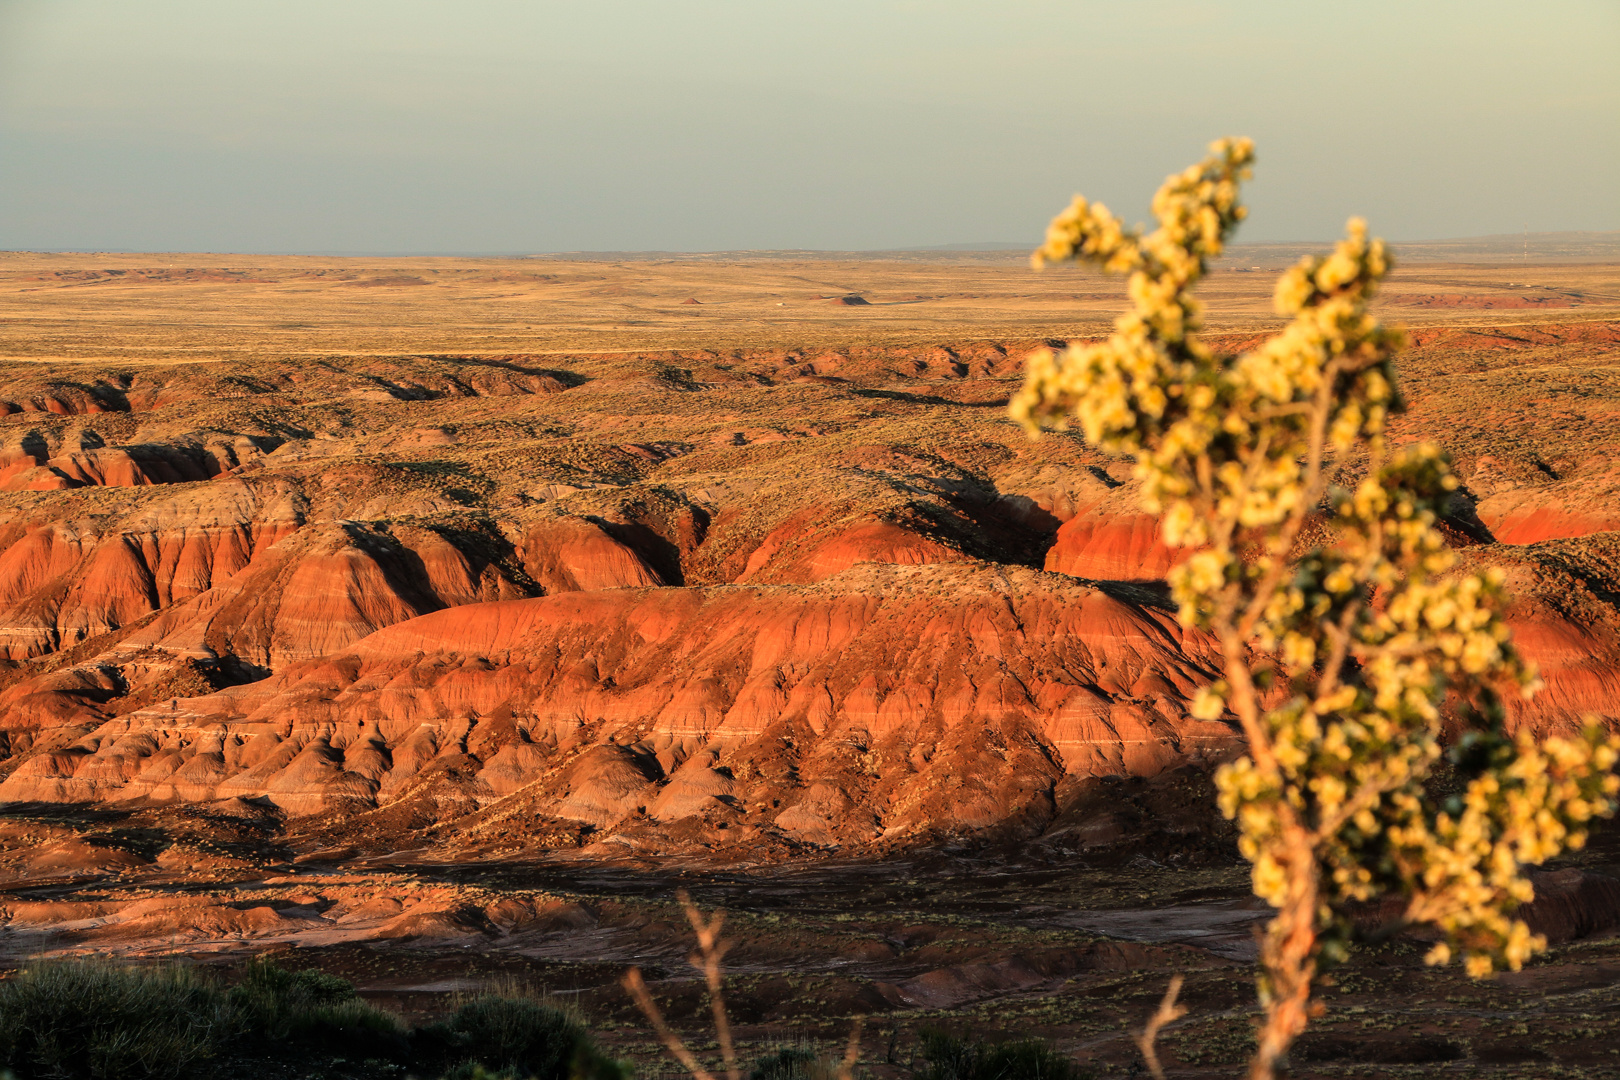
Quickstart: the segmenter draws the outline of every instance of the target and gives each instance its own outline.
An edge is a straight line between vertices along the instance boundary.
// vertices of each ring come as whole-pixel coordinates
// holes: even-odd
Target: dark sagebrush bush
[[[348,981],[313,970],[291,971],[261,957],[247,965],[238,984],[226,989],[203,972],[178,966],[140,967],[85,960],[36,963],[0,985],[0,1080],[61,1080],[201,1080],[208,1077],[247,1075],[268,1062],[310,1069],[309,1076],[323,1076],[329,1063],[361,1059],[420,1069],[419,1075],[439,1076],[448,1068],[447,1080],[629,1080],[626,1068],[601,1053],[576,1016],[530,998],[485,995],[463,1002],[447,1020],[407,1033],[399,1019],[362,1001]]]
[[[918,1061],[912,1065],[916,1080],[1090,1080],[1092,1074],[1039,1039],[997,1041],[962,1037],[937,1029],[923,1029],[918,1036]]]
[[[518,1072],[512,1069],[492,1070],[474,1061],[466,1061],[452,1068],[441,1076],[438,1080],[525,1080]]]
[[[217,1055],[220,1046],[239,1030],[237,1018],[217,987],[193,971],[179,967],[128,967],[95,960],[34,963],[0,986],[0,1066],[13,1070],[21,1080],[62,1077],[90,1080],[142,1080],[187,1077]]]
[[[423,1040],[438,1043],[438,1052],[448,1060],[462,1062],[451,1076],[476,1076],[479,1070],[494,1070],[496,1076],[527,1080],[624,1080],[626,1072],[619,1064],[601,1053],[575,1016],[530,998],[491,996],[476,997],[460,1006],[448,1019],[420,1031]]]
[[[364,1057],[400,1057],[406,1048],[403,1026],[398,1018],[359,999],[349,981],[314,970],[286,970],[263,956],[249,963],[241,982],[229,990],[228,999],[251,1038],[283,1046],[294,1045],[305,1050],[338,1050]]]
[[[837,1080],[843,1063],[839,1056],[823,1054],[808,1046],[793,1046],[782,1048],[758,1058],[749,1069],[747,1080]]]

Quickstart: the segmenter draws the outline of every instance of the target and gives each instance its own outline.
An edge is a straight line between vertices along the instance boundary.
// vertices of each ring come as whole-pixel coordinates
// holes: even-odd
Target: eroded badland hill
[[[876,1013],[868,1054],[882,1072],[886,1032],[941,1018],[1051,1036],[1107,1075],[1134,1060],[1122,1025],[1141,1022],[1171,971],[1187,972],[1193,1015],[1166,1038],[1178,1076],[1229,1075],[1242,1047],[1255,911],[1226,826],[1212,812],[1208,768],[1240,747],[1231,726],[1189,718],[1186,700],[1213,672],[1209,644],[1179,627],[1158,583],[1173,558],[1137,505],[1129,467],[1063,435],[1030,442],[1003,414],[1033,346],[1107,332],[1121,285],[1074,269],[1031,274],[1017,257],[826,261],[349,259],[9,254],[0,269],[0,953],[220,954],[289,948],[409,1010],[496,971],[570,990],[636,1054],[651,1053],[614,980],[627,962],[646,965],[681,1020],[697,1014],[671,889],[680,882],[737,915],[736,1000],[747,1039],[839,1035],[845,1015]],[[1467,481],[1449,528],[1465,558],[1508,570],[1517,639],[1549,684],[1513,721],[1549,733],[1594,712],[1620,723],[1620,280],[1613,265],[1434,265],[1397,272],[1381,311],[1410,329],[1398,439],[1441,442]],[[1608,836],[1543,879],[1534,918],[1562,946],[1550,961],[1482,987],[1419,964],[1400,941],[1357,958],[1335,992],[1343,1001],[1302,1051],[1321,1076],[1440,1069],[1503,1075],[1616,1075],[1620,1029],[1620,851]],[[1219,268],[1203,290],[1217,343],[1238,350],[1269,332],[1272,274]]]

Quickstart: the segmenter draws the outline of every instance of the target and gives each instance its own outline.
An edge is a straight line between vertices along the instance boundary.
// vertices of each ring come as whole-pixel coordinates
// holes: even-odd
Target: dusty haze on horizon
[[[1143,195],[1221,133],[1253,135],[1261,153],[1245,242],[1331,238],[1354,212],[1393,240],[1620,227],[1620,64],[1620,5],[1595,0],[1310,6],[1275,3],[1022,3],[1013,9],[911,0],[800,5],[723,2],[474,3],[282,0],[221,5],[191,0],[0,0],[0,249],[425,252],[529,252],[591,250],[881,249],[970,242],[1028,242],[1077,189],[1135,220],[1147,216]]]

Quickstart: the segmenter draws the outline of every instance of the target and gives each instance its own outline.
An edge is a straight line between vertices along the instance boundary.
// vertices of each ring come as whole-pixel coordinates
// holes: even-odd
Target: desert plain
[[[1210,769],[1242,748],[1230,724],[1190,718],[1186,701],[1214,673],[1209,645],[1178,626],[1160,580],[1175,557],[1137,506],[1131,468],[1062,433],[1031,442],[1004,414],[1031,349],[1104,334],[1124,302],[1122,283],[1074,268],[1031,272],[1021,254],[941,252],[839,257],[786,253],[707,257],[395,258],[0,254],[0,966],[43,956],[175,957],[227,967],[264,951],[351,978],[371,1000],[422,1017],[459,991],[514,979],[575,1001],[604,1040],[648,1076],[673,1070],[617,981],[636,964],[678,1028],[713,1050],[677,888],[729,913],[728,997],[746,1047],[843,1042],[857,1016],[870,1075],[901,1076],[913,1033],[927,1025],[1048,1039],[1102,1078],[1144,1075],[1131,1037],[1178,973],[1190,1011],[1159,1043],[1172,1077],[1236,1076],[1249,1038],[1257,902],[1211,791]],[[1620,258],[1446,260],[1444,250],[1396,270],[1377,310],[1408,330],[1396,441],[1438,441],[1466,481],[1446,528],[1463,561],[1507,571],[1516,639],[1547,681],[1512,723],[1550,734],[1593,714],[1620,724]],[[1553,948],[1523,971],[1480,982],[1422,964],[1423,941],[1403,936],[1360,949],[1323,992],[1327,1012],[1296,1049],[1296,1076],[1620,1077],[1620,829],[1540,873],[1527,917]],[[1253,248],[1221,261],[1201,289],[1213,342],[1239,351],[1278,327],[1269,291],[1297,251]],[[331,1076],[384,1076],[383,1066],[341,1062]]]

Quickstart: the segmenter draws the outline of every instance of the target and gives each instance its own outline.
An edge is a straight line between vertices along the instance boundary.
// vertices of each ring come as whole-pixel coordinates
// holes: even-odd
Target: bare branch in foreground
[[[864,1017],[858,1017],[854,1019],[844,1055],[836,1072],[837,1080],[854,1080],[854,1069],[859,1059],[860,1051],[860,1041],[864,1025]]]
[[[679,1037],[669,1028],[646,986],[639,968],[631,968],[622,979],[622,983],[652,1025],[662,1043],[696,1080],[715,1080],[712,1074],[704,1068]]]
[[[728,1014],[723,997],[723,977],[722,960],[729,946],[721,940],[719,935],[725,919],[724,911],[717,911],[706,920],[685,889],[677,891],[677,896],[697,936],[698,948],[689,958],[689,963],[704,973],[709,992],[715,1028],[728,1080],[740,1080],[741,1074],[738,1067]]]
[[[679,890],[677,897],[697,937],[698,947],[688,958],[693,967],[703,972],[709,992],[714,1025],[725,1068],[726,1080],[742,1080],[723,992],[723,958],[729,947],[719,936],[725,917],[721,910],[706,918],[685,890]],[[630,968],[623,977],[622,984],[652,1025],[661,1043],[681,1064],[695,1080],[716,1080],[714,1074],[705,1068],[680,1037],[670,1028],[647,987],[639,968]],[[856,1016],[843,1057],[835,1069],[836,1080],[854,1080],[856,1065],[859,1061],[864,1018]]]
[[[1154,1080],[1165,1080],[1165,1074],[1157,1057],[1155,1045],[1158,1034],[1163,1027],[1186,1015],[1186,1008],[1177,1004],[1177,998],[1183,983],[1183,977],[1178,974],[1171,979],[1169,986],[1156,1011],[1149,1019],[1135,1041],[1141,1051]]]

